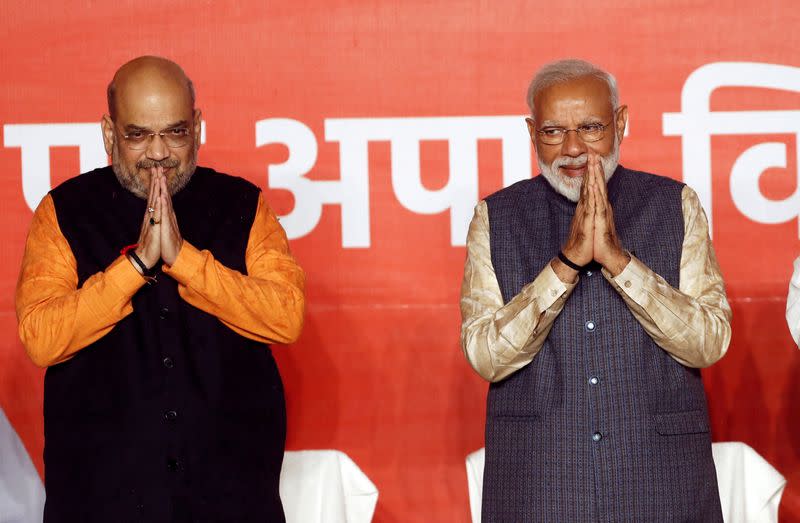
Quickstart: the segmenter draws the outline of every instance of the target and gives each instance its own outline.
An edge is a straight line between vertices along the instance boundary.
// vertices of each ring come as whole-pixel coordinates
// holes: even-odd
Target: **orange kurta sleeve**
[[[19,335],[28,354],[35,364],[44,367],[63,362],[80,350],[108,333],[119,321],[132,312],[131,298],[146,281],[123,255],[118,258],[104,271],[93,275],[78,289],[77,263],[67,241],[60,230],[52,198],[47,194],[34,213],[26,245],[16,292],[16,310],[19,326]]]
[[[227,326],[242,336],[264,343],[291,343],[297,339],[302,329],[304,312],[304,291],[305,275],[289,252],[287,238],[274,213],[263,200],[260,194],[254,222],[251,227],[246,253],[247,276],[227,267],[215,260],[212,253],[206,250],[200,251],[184,240],[179,255],[172,266],[163,266],[163,272],[177,280],[181,297],[190,304],[218,318]]]

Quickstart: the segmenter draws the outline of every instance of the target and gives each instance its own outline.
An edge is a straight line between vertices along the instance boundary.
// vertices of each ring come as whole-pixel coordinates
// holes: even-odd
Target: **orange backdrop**
[[[289,449],[334,448],[347,452],[380,488],[375,522],[468,521],[469,514],[464,457],[483,444],[486,385],[470,370],[459,349],[459,289],[464,257],[464,209],[536,165],[524,137],[525,90],[532,73],[545,62],[574,55],[600,64],[618,76],[622,101],[630,106],[630,133],[622,145],[622,164],[685,180],[697,188],[713,221],[714,241],[733,309],[733,341],[727,357],[705,373],[715,441],[747,441],[790,480],[780,508],[784,521],[800,521],[799,357],[783,319],[791,261],[800,253],[797,126],[800,13],[793,2],[736,2],[723,10],[684,2],[528,2],[392,1],[216,2],[73,2],[71,6],[49,0],[20,4],[0,1],[0,126],[0,402],[41,471],[42,465],[42,372],[27,360],[17,337],[13,295],[31,210],[44,190],[102,160],[91,128],[105,110],[105,87],[118,65],[140,54],[158,54],[177,60],[194,80],[207,130],[199,162],[259,184],[293,236],[292,250],[309,275],[305,334],[295,346],[274,348],[288,392]]]

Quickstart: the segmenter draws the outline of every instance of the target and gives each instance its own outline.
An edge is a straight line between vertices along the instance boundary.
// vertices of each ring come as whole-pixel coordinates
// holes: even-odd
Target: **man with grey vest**
[[[704,521],[722,521],[704,390],[699,370],[721,359],[729,345],[731,312],[711,242],[706,219],[695,192],[680,182],[617,165],[628,114],[627,106],[619,105],[615,78],[583,60],[565,60],[544,66],[532,80],[527,99],[532,115],[526,120],[542,175],[498,191],[478,204],[469,231],[462,294],[462,347],[470,364],[490,384],[487,402],[486,447],[482,516],[484,523],[536,521]]]
[[[33,363],[47,368],[44,386],[46,523],[143,522],[157,523],[285,521],[278,487],[286,433],[285,401],[279,372],[268,344],[293,342],[301,332],[304,308],[304,274],[290,254],[285,233],[257,187],[245,180],[196,165],[202,123],[192,83],[178,65],[161,57],[144,56],[122,65],[107,88],[108,112],[102,119],[103,140],[113,165],[72,178],[46,194],[34,213],[16,294],[20,336]]]

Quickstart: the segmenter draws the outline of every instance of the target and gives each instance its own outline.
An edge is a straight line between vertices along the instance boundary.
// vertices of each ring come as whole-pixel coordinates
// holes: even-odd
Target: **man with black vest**
[[[36,209],[29,233],[16,296],[20,336],[32,361],[47,368],[44,391],[46,522],[262,522],[284,520],[278,488],[285,438],[285,404],[280,376],[268,344],[294,342],[302,329],[304,306],[304,274],[289,253],[286,236],[257,187],[244,180],[196,166],[201,126],[192,83],[177,64],[159,57],[138,57],[119,68],[108,88],[108,114],[102,118],[103,139],[113,166],[81,174],[51,191]]]
[[[699,370],[721,359],[729,345],[731,312],[701,206],[694,191],[678,181],[618,166],[618,154],[627,121],[627,107],[619,104],[615,79],[609,74],[582,60],[565,60],[544,66],[535,76],[527,93],[531,114],[527,121],[542,175],[498,191],[478,204],[469,231],[462,295],[462,347],[471,365],[489,384],[482,522],[565,521],[722,522],[704,390]]]

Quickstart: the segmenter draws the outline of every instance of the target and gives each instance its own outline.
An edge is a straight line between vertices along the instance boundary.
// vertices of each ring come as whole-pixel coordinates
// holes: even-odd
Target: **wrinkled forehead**
[[[551,85],[539,92],[534,100],[536,120],[540,124],[546,121],[581,118],[606,118],[613,115],[613,110],[610,90],[608,84],[601,79],[590,76],[586,76]]]

